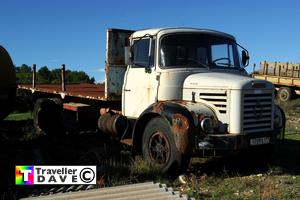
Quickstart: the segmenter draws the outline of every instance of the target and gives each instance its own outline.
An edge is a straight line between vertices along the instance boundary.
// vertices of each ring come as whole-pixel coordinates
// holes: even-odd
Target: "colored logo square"
[[[34,166],[16,166],[16,170],[15,183],[17,185],[33,185],[34,183]]]

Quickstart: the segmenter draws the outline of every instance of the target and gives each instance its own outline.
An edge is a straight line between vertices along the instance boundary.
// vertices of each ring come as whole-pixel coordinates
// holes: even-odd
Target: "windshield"
[[[240,67],[236,44],[234,40],[228,38],[220,37],[214,35],[202,34],[175,34],[166,36],[161,40],[160,55],[160,66],[167,68],[196,67],[201,68],[216,67],[220,68],[225,67]]]

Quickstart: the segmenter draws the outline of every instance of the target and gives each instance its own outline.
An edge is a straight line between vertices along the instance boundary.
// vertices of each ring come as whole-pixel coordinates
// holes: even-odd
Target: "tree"
[[[42,66],[37,72],[36,75],[38,84],[60,84],[61,82],[61,69],[57,69],[49,70],[46,66]],[[90,78],[85,72],[81,71],[76,71],[66,70],[65,73],[65,82],[68,83],[95,83],[95,79],[94,77]],[[17,76],[17,82],[20,84],[31,84],[32,82],[32,68],[27,65],[23,64],[23,65],[19,67],[15,67]]]
[[[31,67],[27,66],[29,65],[23,64],[19,67],[15,67],[16,73],[16,75],[17,83],[30,84],[32,81],[32,71]]]
[[[51,69],[50,75],[50,79],[52,84],[57,84],[61,83],[61,70],[59,69],[53,69],[52,71]]]
[[[38,71],[37,75],[37,79],[39,83],[43,83],[45,84],[50,83],[50,73],[49,69],[45,66],[41,68]]]
[[[32,73],[32,68],[25,64],[22,64],[20,68],[19,66],[19,69],[20,73]]]
[[[89,82],[89,83],[94,84],[95,84],[95,79],[96,78],[92,77]]]

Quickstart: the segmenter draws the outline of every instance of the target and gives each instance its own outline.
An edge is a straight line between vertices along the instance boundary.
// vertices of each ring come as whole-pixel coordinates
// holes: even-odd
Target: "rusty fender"
[[[276,105],[275,104],[275,109],[274,116],[275,114],[274,121],[275,119],[274,126],[275,130],[274,130],[279,137],[278,136],[279,141],[282,141],[284,138],[285,131],[286,125],[286,116],[283,110],[280,106]]]
[[[187,102],[181,101],[167,101],[165,102],[158,102],[148,107],[141,115],[138,120],[136,124],[139,124],[139,121],[143,121],[146,122],[145,117],[150,115],[151,116],[160,116],[164,118],[169,122],[172,133],[173,133],[175,144],[179,152],[186,155],[194,151],[193,147],[195,147],[194,142],[195,144],[195,137],[196,133],[199,137],[204,137],[204,133],[202,132],[200,127],[199,120],[205,116],[207,116],[208,112],[211,114],[211,110],[210,110],[205,106],[205,109],[200,109],[204,106],[198,103]],[[138,131],[134,131],[133,134],[134,134]],[[135,137],[133,137],[134,141],[135,143]],[[196,109],[198,111],[193,111]]]

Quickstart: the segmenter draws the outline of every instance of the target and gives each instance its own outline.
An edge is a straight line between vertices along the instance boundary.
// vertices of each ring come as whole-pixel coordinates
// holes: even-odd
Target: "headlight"
[[[212,119],[208,117],[206,117],[202,119],[200,123],[201,127],[202,130],[207,133],[213,133],[214,129],[214,124]]]

